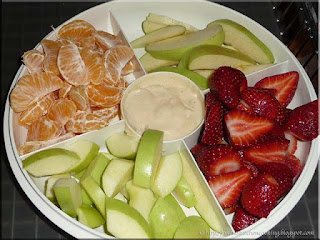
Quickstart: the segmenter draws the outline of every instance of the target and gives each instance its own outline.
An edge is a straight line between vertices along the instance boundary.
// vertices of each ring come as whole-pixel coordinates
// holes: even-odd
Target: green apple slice
[[[135,40],[131,42],[131,46],[134,48],[143,48],[148,44],[159,41],[167,39],[184,34],[186,28],[180,25],[170,25],[172,26],[167,26],[154,31]]]
[[[128,200],[130,200],[129,192],[127,191],[126,184],[124,188],[121,188],[123,189],[119,192]],[[129,180],[127,183],[131,181],[133,180]]]
[[[173,196],[174,195],[170,194],[168,195],[163,199],[172,207],[170,208],[174,209],[179,219],[179,221],[182,221],[186,216],[186,215],[181,207],[177,201]]]
[[[125,185],[132,177],[134,165],[134,161],[130,160],[120,159],[113,159],[109,164],[105,170],[102,176],[102,186],[105,193],[107,197],[113,197],[119,193]]]
[[[227,19],[222,19],[214,21],[208,24],[208,26],[212,26],[216,24],[220,24],[222,26],[225,33],[225,39],[224,43],[233,47],[246,55],[247,55],[253,59],[257,62],[263,64],[269,63],[273,63],[275,59],[272,53],[268,47],[259,39],[251,32],[243,26],[231,20]]]
[[[182,221],[176,231],[174,237],[174,239],[210,239],[210,228],[206,222],[200,217],[196,216],[189,216]]]
[[[154,70],[151,72],[158,72],[163,71],[170,72],[174,72],[182,75],[185,76],[191,80],[201,89],[206,89],[209,87],[209,83],[207,78],[205,78],[197,73],[186,69],[174,67],[169,67],[169,66],[167,67],[161,67]]]
[[[181,158],[178,152],[165,156],[161,157],[158,168],[157,169],[154,180],[151,184],[151,188],[154,193],[158,196],[160,197],[164,197],[171,193],[174,190],[182,176],[182,163]]]
[[[194,207],[197,203],[197,202],[196,198],[189,185],[183,176],[182,176],[176,187],[172,193],[175,196],[179,203],[189,208]]]
[[[71,178],[61,178],[56,181],[56,182],[53,187],[54,193],[56,197],[58,203],[60,207],[64,212],[72,217],[76,217],[77,216],[77,212],[76,210],[82,205],[81,188],[79,184],[75,179]]]
[[[80,157],[80,161],[70,169],[67,171],[72,175],[73,175],[84,170],[97,155],[99,151],[100,147],[96,143],[89,141],[80,139],[75,142],[65,147],[66,150],[72,151],[76,153]]]
[[[236,51],[222,47],[211,45],[206,45],[204,46],[200,46],[193,49],[192,50],[189,57],[188,67],[190,70],[205,69],[216,69],[222,66],[250,65],[254,65],[255,61],[246,55]]]
[[[79,156],[74,152],[65,149],[57,148],[51,148],[53,149],[48,149],[40,151],[28,157],[24,160],[22,162],[23,167],[27,172],[35,177],[49,176],[66,172],[79,162],[80,160]]]
[[[143,134],[140,141],[137,152],[134,169],[134,175],[133,180],[134,184],[141,187],[150,188],[154,178],[162,154],[163,136],[164,132],[157,130],[147,129]]]
[[[145,47],[146,51],[156,58],[168,60],[180,60],[185,52],[194,47],[200,45],[208,44],[211,45],[221,45],[224,40],[224,32],[221,26],[217,25],[213,25],[215,26],[205,28],[205,29],[190,33],[164,40],[149,44]]]
[[[150,189],[146,188],[140,187],[134,184],[132,180],[131,180],[129,181],[128,181],[125,187],[127,189],[129,196],[129,205],[136,209],[147,221],[152,208],[157,199],[154,195],[154,194]]]
[[[108,149],[111,154],[118,158],[130,159],[134,159],[135,158],[139,142],[140,139],[138,137],[130,136],[122,132],[118,132],[120,133],[116,133],[109,137],[106,141],[106,145]]]
[[[84,188],[81,188],[82,204],[85,205],[90,206],[94,203],[93,202],[86,191],[85,190]]]
[[[111,234],[117,238],[125,238],[123,239],[131,238],[135,239],[148,238],[152,238],[151,230],[149,225],[143,217],[137,210],[125,203],[119,200],[111,198],[107,198],[106,203],[106,223],[107,229]]]
[[[146,53],[139,59],[143,67],[146,72],[150,72],[155,69],[160,67],[169,66],[175,65],[179,63],[179,61],[167,60],[159,59],[155,58],[148,53]]]
[[[147,17],[147,19],[148,21],[160,24],[167,25],[181,25],[185,27],[187,31],[198,31],[198,29],[188,24],[178,21],[167,16],[157,14],[153,13],[150,13]]]
[[[233,66],[233,67],[238,69],[244,73],[246,75],[262,70],[269,67],[273,66],[273,64],[259,64],[257,65],[238,66]]]
[[[72,176],[75,178],[79,180],[80,180],[84,173],[85,173],[86,169],[83,170]]]
[[[142,23],[142,29],[145,34],[148,34],[154,31],[162,28],[167,26],[168,25],[158,23],[152,22],[148,20],[144,20]]]
[[[211,77],[214,72],[214,69],[198,69],[200,70],[195,70],[193,71],[205,78],[208,79]]]
[[[111,160],[117,157],[115,157],[115,156],[109,153],[100,152],[102,153],[100,154],[102,154],[110,160]]]
[[[90,206],[85,206],[83,205],[77,209],[78,221],[83,224],[91,228],[96,228],[104,224],[105,222],[105,220],[101,214],[95,208]]]
[[[117,199],[126,203],[127,203],[127,200],[123,194],[122,195],[120,191],[115,197],[114,195],[114,199]]]
[[[69,178],[71,177],[70,174],[66,173],[65,174],[61,174],[53,175],[48,178],[46,182],[45,195],[51,202],[56,203],[56,196],[55,198],[53,187],[56,182],[61,178]]]

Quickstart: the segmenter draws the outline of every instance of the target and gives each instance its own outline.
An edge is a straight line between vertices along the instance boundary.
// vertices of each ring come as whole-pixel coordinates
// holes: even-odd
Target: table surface
[[[101,3],[97,2],[85,3],[87,2],[78,2],[60,3],[56,2],[42,3],[12,3],[6,2],[2,4],[1,64],[1,112],[3,115],[5,103],[11,83],[17,71],[21,64],[21,56],[27,50],[34,48],[37,43],[46,35],[51,31],[50,25],[57,26],[82,11]],[[60,229],[44,216],[31,202],[24,193],[15,179],[8,161],[2,137],[1,150],[1,239],[14,239],[18,238],[29,239],[70,239],[72,237]],[[289,214],[267,234],[263,235],[261,238],[270,239],[279,236],[278,238],[288,238],[290,233],[291,237],[317,239],[319,235],[318,230],[319,221],[318,208],[318,171],[317,169],[308,188],[302,198]],[[280,32],[272,8],[272,2],[230,2],[226,1],[219,3],[240,12],[256,21],[266,28],[281,40]],[[301,234],[306,236],[297,236]]]

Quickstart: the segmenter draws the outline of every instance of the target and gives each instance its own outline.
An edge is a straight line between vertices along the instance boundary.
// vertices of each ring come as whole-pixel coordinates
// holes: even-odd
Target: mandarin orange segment
[[[72,87],[72,88],[69,93],[69,97],[75,104],[78,110],[84,110],[89,108],[89,102],[88,98],[87,87],[83,85],[78,85],[80,86]]]
[[[60,38],[55,41],[59,44],[61,45],[59,46],[63,46],[68,45],[74,43],[72,38],[68,37],[63,37],[65,38]]]
[[[103,52],[104,52],[117,45],[120,45],[124,43],[114,35],[104,31],[97,31],[94,35],[96,44],[97,44],[99,48],[103,50]]]
[[[110,107],[119,104],[121,100],[123,94],[123,90],[121,88],[110,86],[103,82],[99,85],[88,85],[87,88],[89,101],[91,105],[99,107]]]
[[[61,46],[60,43],[50,40],[45,39],[41,41],[41,45],[43,49],[45,54],[44,57],[43,66],[43,70],[48,73],[50,73],[54,75],[60,75],[60,72],[57,65],[57,59],[59,50]]]
[[[134,72],[134,68],[135,69],[133,64],[132,61],[129,61],[124,67],[121,72],[121,76],[125,76],[130,74],[130,73]]]
[[[66,99],[58,99],[60,100],[56,100],[49,110],[47,115],[49,119],[53,120],[58,126],[62,125],[61,126],[65,125],[68,120],[74,115],[77,109],[76,106],[72,100]]]
[[[69,95],[68,94],[72,87],[72,85],[64,81],[63,83],[64,85],[63,87],[59,89],[59,91],[58,98],[60,99],[65,98]]]
[[[99,109],[101,110],[96,110],[91,112],[81,111],[77,111],[77,113],[67,122],[66,127],[67,130],[70,131],[77,133],[82,133],[100,129],[109,125],[110,123],[118,114],[119,109],[118,106],[112,106],[114,107]]]
[[[77,43],[79,44],[76,44],[80,47],[90,48],[91,49],[95,49],[95,37],[93,36],[90,36],[86,37],[79,39]]]
[[[36,102],[30,105],[26,110],[22,112],[18,120],[18,124],[21,125],[28,125],[32,123],[34,121],[38,119],[42,116],[46,114],[48,110],[51,106],[54,103],[55,99],[54,93],[49,93],[49,94],[43,97]]]
[[[88,76],[84,61],[82,59],[79,51],[76,45],[74,44],[68,44],[70,45],[63,46],[60,48],[57,61],[57,64],[61,74],[66,81],[70,84],[75,85],[86,85],[90,83],[90,79],[88,79]]]
[[[36,73],[28,75],[21,77],[16,85],[13,89],[10,95],[10,102],[12,109],[16,112],[21,112],[25,110],[32,104],[38,101],[39,99],[48,94],[63,87],[63,81],[58,77],[51,74],[44,72]]]
[[[105,80],[108,84],[110,82],[114,83],[113,85],[117,86],[118,82],[120,81],[121,73],[122,70],[127,63],[133,58],[134,54],[133,50],[129,47],[124,45],[119,45],[114,47],[107,51],[104,55],[104,62],[106,70],[106,75]]]
[[[44,59],[44,54],[41,52],[37,50],[33,49],[34,50],[30,50],[24,53],[22,57],[24,63],[27,69],[30,74],[43,71],[42,67]]]
[[[61,28],[58,32],[58,34],[59,38],[70,37],[74,39],[77,43],[79,40],[80,39],[85,38],[93,35],[96,31],[94,27],[89,23],[83,20],[75,20],[71,22],[61,27]]]
[[[42,116],[37,120],[35,121],[30,125],[28,127],[27,141],[46,141],[58,136],[59,135],[61,130],[61,126],[58,126],[54,121],[50,119],[46,116]]]

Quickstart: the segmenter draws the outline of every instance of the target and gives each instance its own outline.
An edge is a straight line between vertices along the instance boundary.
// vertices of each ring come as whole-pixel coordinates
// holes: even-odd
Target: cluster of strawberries
[[[296,91],[299,79],[299,73],[294,71],[263,78],[252,87],[248,87],[247,80],[242,72],[233,68],[224,66],[216,70],[210,79],[210,91],[206,96],[206,116],[204,129],[201,136],[201,141],[191,150],[201,170],[205,176],[212,190],[227,215],[235,212],[232,225],[236,232],[249,226],[260,219],[267,217],[272,209],[276,206],[280,199],[286,195],[292,187],[294,179],[298,177],[302,169],[301,161],[295,156],[298,141],[310,141],[318,136],[318,100],[303,105],[292,110],[286,107],[291,101]]]

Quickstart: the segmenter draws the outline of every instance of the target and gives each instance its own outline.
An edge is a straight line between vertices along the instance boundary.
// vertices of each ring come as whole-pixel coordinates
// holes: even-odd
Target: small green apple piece
[[[60,207],[64,212],[72,217],[76,217],[78,215],[77,214],[76,210],[82,205],[81,188],[79,184],[75,179],[71,178],[61,178],[56,181],[56,182],[53,187],[54,193],[56,197],[58,203]]]
[[[198,70],[194,70],[194,72],[209,80],[209,79],[214,72],[214,69],[200,69]]]
[[[174,239],[210,239],[210,228],[206,222],[200,217],[196,216],[189,216],[182,221],[176,231],[174,237]]]
[[[72,175],[73,175],[84,170],[97,155],[99,151],[100,147],[95,143],[87,140],[85,140],[80,139],[75,142],[65,147],[66,150],[72,151],[76,153],[80,157],[80,161],[70,169],[67,171]]]
[[[171,208],[175,210],[179,219],[180,223],[186,216],[186,215],[181,207],[177,201],[173,196],[174,195],[171,194],[167,195],[164,199],[171,207]]]
[[[102,154],[110,160],[115,159],[113,158],[117,158],[115,156],[110,153],[101,152],[101,154]]]
[[[125,185],[132,177],[134,166],[134,161],[130,160],[122,159],[113,159],[109,164],[105,170],[102,176],[102,186],[105,193],[107,197],[113,197],[119,193]]]
[[[156,58],[168,60],[180,60],[185,52],[196,46],[205,44],[212,45],[219,45],[219,46],[223,43],[224,39],[224,33],[222,27],[218,25],[213,25],[215,26],[205,28],[205,29],[190,33],[164,40],[153,43],[148,44],[145,49],[149,53]]]
[[[196,198],[189,185],[183,176],[182,176],[176,187],[172,193],[178,201],[178,202],[186,207],[190,208],[195,206],[197,203],[197,202]]]
[[[218,24],[222,26],[225,33],[225,44],[230,45],[241,52],[255,60],[257,62],[262,64],[273,63],[275,59],[272,53],[268,47],[259,39],[251,32],[243,26],[231,20],[227,19],[222,19],[214,21],[208,24],[208,26],[212,26]]]
[[[70,169],[80,161],[79,156],[74,152],[65,149],[59,148],[51,148],[53,149],[48,149],[40,151],[28,157],[22,161],[23,168],[29,173],[35,177],[51,176],[57,174],[64,173]]]
[[[129,193],[127,190],[126,186],[126,184],[124,188],[121,188],[123,189],[119,192],[128,200],[130,200]],[[131,181],[133,180],[129,180],[127,183]]]
[[[133,180],[134,184],[141,187],[150,188],[155,176],[162,153],[163,137],[164,132],[157,130],[147,129],[143,134],[140,141],[137,152],[134,168],[134,175]]]
[[[135,239],[148,238],[150,239],[152,236],[150,226],[139,212],[128,204],[116,199],[111,198],[107,198],[106,203],[106,223],[107,229],[111,234],[117,238],[131,238]]]
[[[205,69],[216,69],[222,66],[250,65],[254,65],[255,61],[249,57],[237,51],[222,47],[218,46],[210,45],[206,45],[204,46],[200,46],[193,49],[192,50],[189,57],[188,67],[190,70]]]
[[[61,178],[69,178],[71,177],[70,174],[66,173],[65,174],[61,174],[53,175],[48,178],[46,182],[45,195],[51,202],[56,203],[56,196],[55,198],[53,187],[56,182]]]
[[[131,42],[131,46],[134,48],[143,48],[148,44],[159,41],[167,39],[184,34],[186,28],[180,25],[170,25],[172,26],[167,26],[163,28],[156,30],[133,41]]]
[[[90,198],[88,194],[83,187],[82,189],[81,187],[82,204],[85,205],[90,206],[94,203],[93,202]]]
[[[138,137],[130,136],[122,132],[118,132],[120,133],[116,133],[109,137],[106,141],[106,145],[108,149],[111,154],[118,158],[130,159],[134,159],[135,158],[139,142],[140,139]]]
[[[182,176],[182,163],[180,155],[177,151],[174,153],[166,156],[162,156],[158,167],[155,176],[154,180],[151,184],[151,188],[154,193],[158,196],[160,197],[164,197],[171,193],[174,190]]]
[[[147,221],[152,208],[157,199],[154,195],[154,194],[150,189],[146,188],[140,187],[134,184],[132,180],[131,180],[129,181],[128,181],[125,188],[126,188],[129,194],[129,205],[136,209]]]
[[[103,217],[94,207],[90,206],[85,206],[83,205],[77,209],[78,221],[83,224],[93,229],[98,227],[104,224],[105,223],[105,219]]]
[[[86,169],[83,170],[72,176],[75,178],[79,180],[80,180],[86,170]]]
[[[148,34],[154,31],[162,28],[167,26],[168,25],[158,23],[152,22],[148,20],[144,20],[142,23],[142,29],[145,34]]]
[[[155,58],[148,53],[146,53],[139,59],[143,67],[146,72],[150,72],[155,69],[161,67],[167,66],[171,66],[175,65],[179,63],[179,61],[167,60],[159,59]]]

